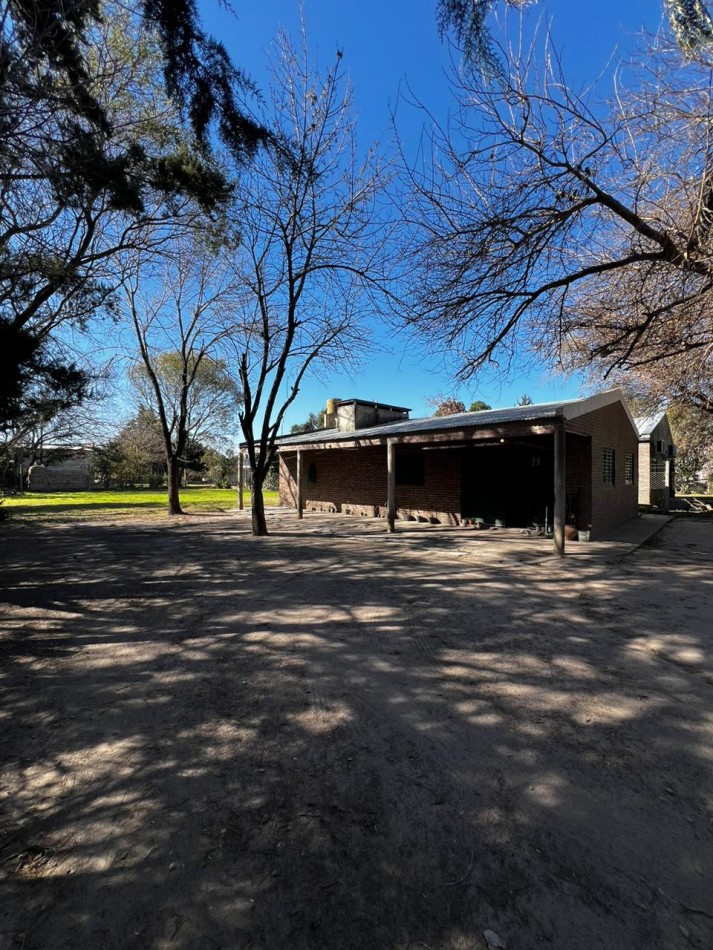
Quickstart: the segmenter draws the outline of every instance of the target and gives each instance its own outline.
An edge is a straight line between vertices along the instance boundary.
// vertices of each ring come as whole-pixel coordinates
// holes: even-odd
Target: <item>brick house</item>
[[[564,524],[571,523],[599,538],[609,529],[638,515],[637,475],[638,432],[620,390],[613,390],[583,399],[411,420],[408,409],[360,400],[329,400],[323,430],[278,439],[280,503],[302,509],[387,518],[391,528],[396,518],[456,525],[467,517],[488,525],[519,527],[554,524],[556,541],[563,551]]]
[[[666,412],[649,417],[640,417],[635,420],[639,434],[638,456],[639,460],[639,504],[654,506],[668,511],[669,500],[675,493],[675,466],[676,448]]]

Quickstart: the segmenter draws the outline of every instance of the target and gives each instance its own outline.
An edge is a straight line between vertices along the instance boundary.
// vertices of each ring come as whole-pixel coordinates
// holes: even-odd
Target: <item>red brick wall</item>
[[[303,467],[305,483],[305,510],[333,511],[370,516],[386,517],[387,477],[386,446],[344,450],[316,451],[303,450]],[[424,451],[424,486],[396,485],[397,518],[405,519],[421,519],[453,524],[459,523],[461,499],[460,453],[456,451]],[[294,507],[296,503],[296,456],[292,454],[286,458],[280,457],[280,504]],[[316,481],[311,485],[307,480],[307,472],[312,463],[316,468]]]
[[[591,514],[592,538],[599,537],[609,529],[638,515],[637,471],[638,467],[638,437],[621,403],[615,403],[567,422],[566,431],[591,437]],[[603,448],[615,449],[615,486],[604,484],[602,479],[601,460]],[[625,457],[627,453],[633,455],[635,469],[634,484],[625,486]],[[574,440],[568,439],[567,451],[569,456],[570,445]]]
[[[566,489],[567,515],[574,513],[576,527],[581,530],[585,530],[593,523],[592,512],[592,498],[591,483],[592,461],[591,441],[589,437],[568,431],[566,437]]]
[[[461,453],[456,450],[429,450],[424,452],[424,486],[396,485],[397,516],[401,518],[434,520],[446,524],[460,524],[461,504]]]
[[[578,510],[578,527],[584,529],[591,524],[593,537],[601,536],[605,530],[638,515],[637,485],[624,485],[625,453],[632,453],[638,468],[638,438],[622,406],[617,403],[567,422],[566,500]],[[385,517],[387,488],[386,445],[353,449],[315,450],[304,449],[305,510],[336,511],[372,517]],[[430,520],[448,524],[459,524],[461,512],[461,454],[458,449],[424,450],[424,486],[396,485],[397,517]],[[280,503],[294,507],[296,503],[296,455],[293,449],[286,457],[280,457]],[[601,449],[615,448],[616,477],[614,486],[603,485],[601,473]],[[306,475],[311,464],[316,465],[316,481],[311,485]],[[406,451],[397,446],[397,453]]]

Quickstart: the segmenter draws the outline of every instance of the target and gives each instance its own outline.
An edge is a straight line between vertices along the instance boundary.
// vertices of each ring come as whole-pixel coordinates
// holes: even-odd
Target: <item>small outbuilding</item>
[[[329,401],[323,430],[278,439],[280,503],[303,509],[385,518],[391,530],[397,518],[455,525],[467,520],[485,526],[554,529],[557,549],[563,551],[565,526],[599,537],[613,527],[638,515],[637,467],[639,434],[621,391],[613,390],[582,399],[411,420],[406,408],[354,399]]]
[[[663,412],[649,417],[639,417],[635,420],[639,434],[638,456],[639,460],[639,505],[654,506],[663,510],[668,510],[670,500],[675,494],[675,467],[676,449],[667,413]]]
[[[93,488],[92,461],[93,449],[89,446],[47,447],[44,451],[45,457],[49,456],[49,460],[22,467],[26,472],[25,484],[28,491],[37,492],[77,492],[88,491]]]

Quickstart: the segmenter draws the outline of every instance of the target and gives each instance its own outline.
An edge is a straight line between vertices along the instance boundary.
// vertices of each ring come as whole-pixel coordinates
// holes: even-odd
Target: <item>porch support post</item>
[[[387,442],[387,531],[391,533],[395,532],[395,518],[396,514],[395,491],[395,443],[389,439]]]
[[[554,534],[554,549],[556,554],[563,556],[565,552],[566,492],[566,451],[564,421],[563,417],[558,417],[555,422],[554,435],[554,516],[553,520]]]
[[[672,483],[672,470],[673,462],[669,457],[665,462],[664,494],[662,507],[664,511],[668,511],[669,509],[670,490]]]
[[[244,458],[242,450],[239,450],[238,455],[238,506],[239,510],[244,510],[244,499],[243,495],[244,491]]]
[[[297,518],[303,519],[304,503],[304,483],[303,470],[304,466],[303,457],[303,451],[299,449],[297,451],[296,491],[297,497],[296,502]]]

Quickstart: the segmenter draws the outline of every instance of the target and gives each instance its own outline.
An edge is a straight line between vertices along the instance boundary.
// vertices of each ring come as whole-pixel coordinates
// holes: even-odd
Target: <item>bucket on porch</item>
[[[590,538],[590,530],[579,530],[578,533],[578,540],[582,542],[589,542]]]

